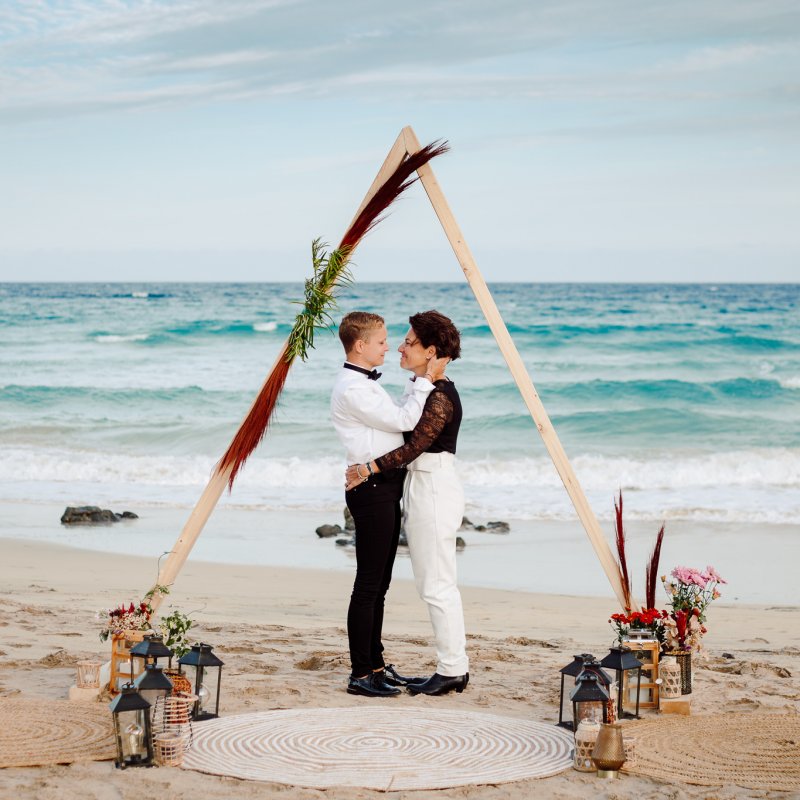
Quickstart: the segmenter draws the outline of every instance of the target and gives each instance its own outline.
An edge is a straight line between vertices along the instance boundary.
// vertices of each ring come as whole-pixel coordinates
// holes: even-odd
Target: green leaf
[[[303,309],[296,317],[295,323],[289,336],[286,360],[291,361],[298,357],[306,361],[309,349],[314,349],[314,336],[317,329],[325,328],[329,329],[334,325],[332,313],[336,307],[336,290],[352,284],[352,277],[348,269],[350,248],[341,248],[328,253],[327,246],[318,237],[311,244],[313,277],[305,281]]]

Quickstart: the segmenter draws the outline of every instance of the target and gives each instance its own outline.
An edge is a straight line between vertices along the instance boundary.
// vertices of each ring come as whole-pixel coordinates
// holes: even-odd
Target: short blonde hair
[[[384,319],[379,315],[368,312],[355,311],[349,313],[343,317],[339,325],[338,334],[346,353],[351,351],[358,340],[366,341],[371,331],[385,324]]]

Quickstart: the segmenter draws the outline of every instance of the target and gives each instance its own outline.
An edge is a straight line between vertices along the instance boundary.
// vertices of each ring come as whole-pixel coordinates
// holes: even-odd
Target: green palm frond
[[[330,329],[334,324],[332,313],[336,307],[336,290],[348,286],[352,283],[352,277],[348,267],[351,248],[345,246],[327,253],[327,245],[317,238],[311,244],[313,272],[312,278],[305,281],[304,301],[293,301],[303,306],[302,311],[296,316],[295,323],[289,336],[286,358],[287,363],[298,357],[305,361],[308,356],[308,350],[314,348],[314,336],[317,329],[325,328]]]

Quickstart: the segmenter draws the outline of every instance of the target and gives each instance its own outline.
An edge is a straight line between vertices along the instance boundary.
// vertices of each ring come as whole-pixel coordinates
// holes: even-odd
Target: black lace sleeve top
[[[462,415],[460,399],[454,384],[448,380],[436,381],[434,392],[429,395],[419,421],[412,432],[404,434],[406,444],[374,460],[381,471],[405,466],[424,452],[456,452],[456,443]]]

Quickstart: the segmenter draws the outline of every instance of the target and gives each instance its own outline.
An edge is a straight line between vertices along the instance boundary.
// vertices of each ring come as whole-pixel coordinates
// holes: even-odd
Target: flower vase
[[[685,695],[693,693],[692,692],[691,651],[675,651],[668,654],[675,657],[676,662],[680,667],[681,673],[680,677],[681,689],[681,694]]]

